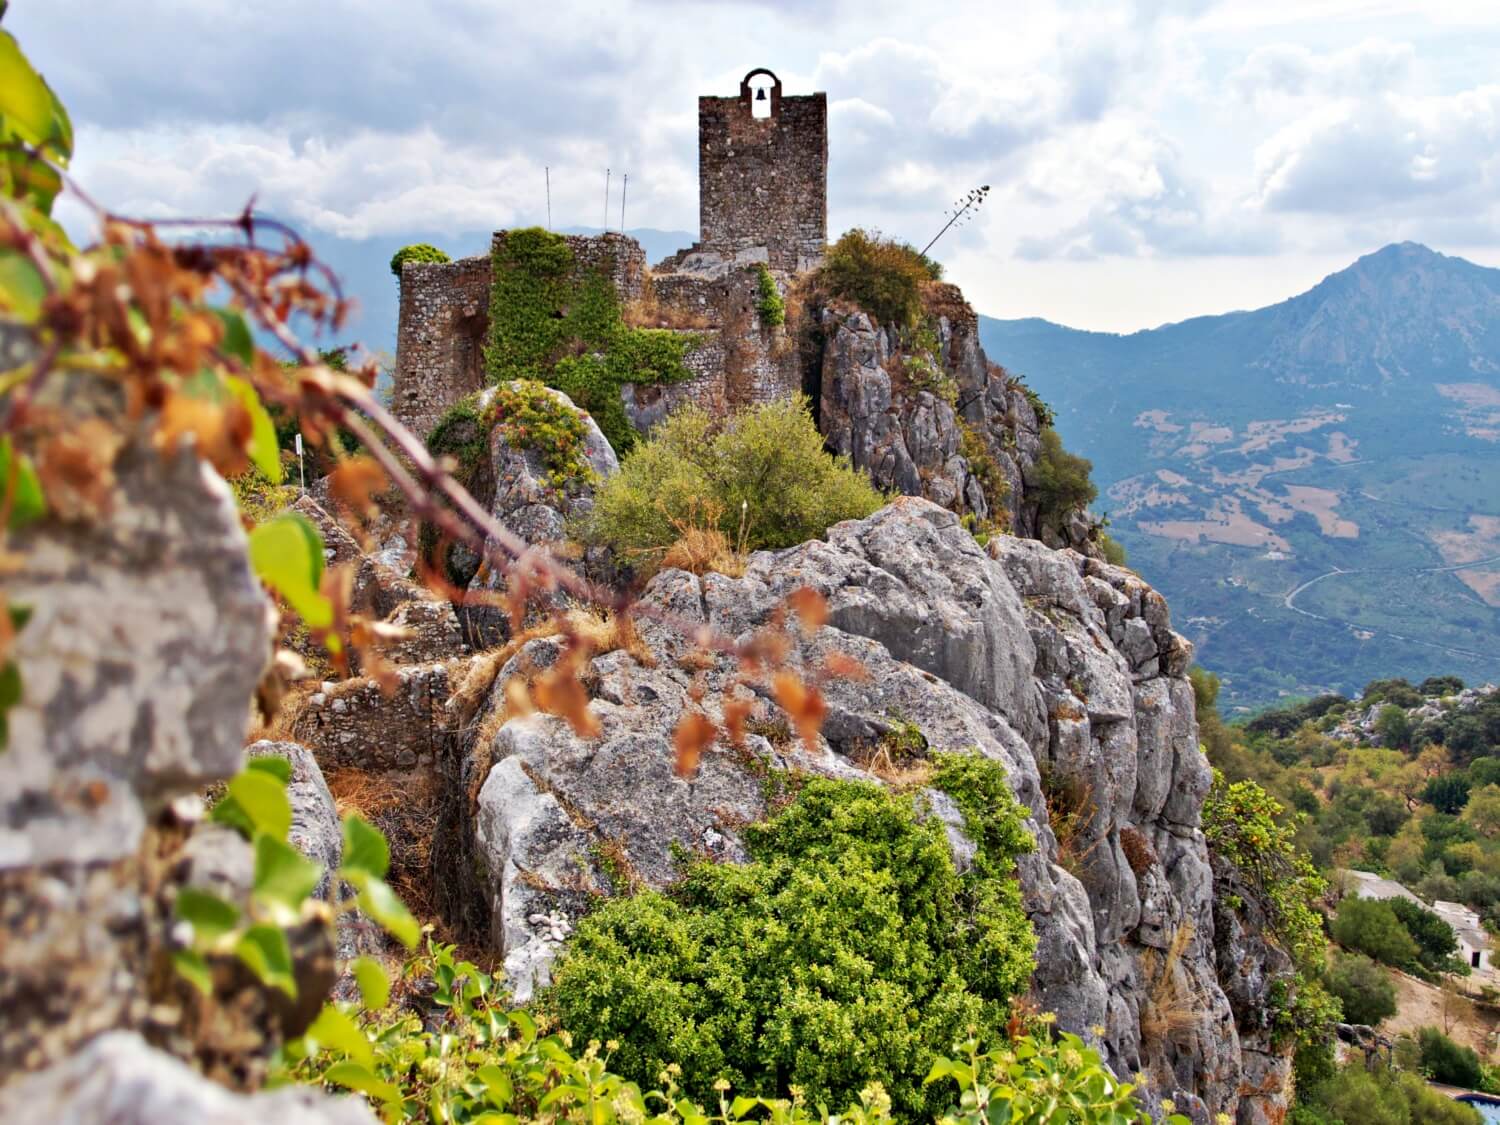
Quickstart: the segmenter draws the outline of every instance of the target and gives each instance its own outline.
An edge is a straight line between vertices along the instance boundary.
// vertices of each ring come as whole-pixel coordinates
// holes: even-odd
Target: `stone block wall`
[[[728,269],[708,274],[665,273],[651,278],[654,300],[663,324],[704,324],[697,331],[708,338],[683,359],[695,376],[684,382],[667,386],[640,385],[623,388],[628,417],[637,429],[646,433],[682,403],[690,400],[711,413],[721,414],[733,409],[788,397],[802,390],[802,374],[797,348],[785,325],[773,326],[762,324],[757,309],[759,272],[753,268]]]
[[[396,370],[392,409],[397,418],[423,438],[448,408],[483,384],[483,347],[488,328],[491,264],[488,256],[477,256],[446,263],[405,262],[402,269]]]
[[[765,70],[748,74],[736,97],[699,97],[700,248],[731,257],[748,247],[767,247],[771,267],[792,273],[814,267],[821,258],[827,239],[827,95],[783,96],[780,81]],[[758,73],[768,74],[774,83],[769,91],[770,116],[756,119],[749,80]]]
[[[484,385],[484,348],[488,331],[492,265],[491,256],[477,256],[446,263],[405,262],[402,275],[393,413],[419,436],[425,437],[449,407]],[[646,257],[638,242],[622,234],[608,233],[598,236],[564,236],[574,256],[574,275],[607,268],[622,304],[641,297],[646,275]],[[502,246],[508,232],[495,232],[492,248]]]

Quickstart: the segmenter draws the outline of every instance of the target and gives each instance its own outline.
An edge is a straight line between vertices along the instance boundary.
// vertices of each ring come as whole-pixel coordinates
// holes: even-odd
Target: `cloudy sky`
[[[472,253],[490,229],[545,221],[543,168],[550,165],[556,225],[599,225],[606,167],[630,173],[627,226],[696,231],[696,95],[733,92],[747,69],[771,66],[789,94],[821,90],[830,96],[830,232],[862,224],[922,244],[942,225],[945,207],[970,186],[994,187],[979,218],[938,251],[979,311],[999,317],[1040,316],[1083,328],[1126,330],[1283,299],[1390,240],[1413,239],[1488,265],[1500,265],[1500,15],[1496,0],[1044,0],[929,4],[803,0],[711,4],[674,0],[13,0],[6,21],[74,113],[80,179],[116,208],[150,215],[236,211],[249,196],[301,225],[336,261],[375,263],[417,235]]]

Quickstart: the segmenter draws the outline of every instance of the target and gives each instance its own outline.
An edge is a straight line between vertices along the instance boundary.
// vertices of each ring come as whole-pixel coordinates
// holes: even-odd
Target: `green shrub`
[[[1417,945],[1417,958],[1421,965],[1433,973],[1452,972],[1464,967],[1455,957],[1459,946],[1453,928],[1436,913],[1406,899],[1391,899],[1390,905],[1395,915]]]
[[[720,424],[692,404],[681,408],[624,461],[620,472],[606,481],[596,497],[591,536],[631,556],[643,557],[660,552],[680,537],[684,527],[709,524],[746,549],[786,547],[820,536],[836,521],[867,516],[882,504],[881,495],[845,459],[830,457],[801,397],[751,407]]]
[[[1423,1027],[1417,1033],[1420,1068],[1434,1081],[1449,1085],[1472,1089],[1478,1088],[1484,1079],[1479,1059],[1474,1050],[1456,1043],[1434,1027]]]
[[[390,261],[391,271],[399,281],[404,263],[409,261],[427,263],[444,263],[450,261],[450,257],[442,250],[429,244],[422,243],[408,245],[395,252]]]
[[[785,299],[781,296],[774,278],[765,264],[757,264],[757,311],[762,325],[766,327],[780,326],[785,323],[786,313]]]
[[[870,784],[812,779],[784,812],[744,833],[754,862],[741,866],[700,863],[668,894],[651,892],[609,902],[581,922],[570,948],[557,966],[548,999],[564,1026],[581,1038],[620,1041],[611,1063],[632,1080],[649,1081],[671,1061],[682,1064],[684,1089],[705,1098],[722,1077],[740,1092],[782,1096],[796,1086],[812,1104],[844,1105],[873,1080],[889,1091],[898,1116],[938,1113],[947,1100],[920,1082],[938,1056],[973,1032],[993,1041],[1003,1027],[1011,997],[1026,989],[1034,944],[1014,874],[1014,858],[1031,846],[1000,766],[972,757],[943,760],[933,784],[952,787],[983,858],[964,876],[957,875],[939,822],[919,819],[911,799]]]
[[[1327,986],[1330,992],[1340,1000],[1345,1020],[1351,1023],[1373,1025],[1394,1014],[1397,1009],[1395,987],[1382,970],[1369,958],[1358,954],[1339,954],[1334,959],[1327,978]]]
[[[1327,886],[1305,853],[1297,846],[1294,828],[1282,824],[1285,808],[1262,788],[1249,780],[1230,783],[1215,769],[1213,783],[1203,809],[1203,829],[1211,850],[1233,864],[1265,908],[1274,938],[1290,953],[1298,966],[1310,971],[1322,968],[1324,944],[1322,924],[1314,905]],[[1218,679],[1206,673],[1194,677],[1195,696],[1217,695]]]
[[[1038,526],[1057,530],[1072,512],[1086,508],[1098,494],[1090,478],[1092,464],[1088,459],[1070,453],[1063,448],[1060,437],[1054,429],[1047,427],[1041,431],[1041,452],[1027,479],[1028,497],[1038,503]]]
[[[533,378],[563,391],[582,409],[591,414],[617,453],[623,456],[638,440],[619,395],[624,383],[661,384],[681,381],[692,375],[682,360],[699,342],[699,336],[665,329],[631,328],[622,319],[608,262],[583,272],[578,270],[567,239],[537,227],[510,231],[493,249],[489,332],[485,352],[486,375],[494,383],[520,378]]]
[[[828,249],[818,275],[820,285],[831,296],[850,300],[885,326],[908,330],[916,326],[922,313],[922,291],[925,284],[941,277],[941,267],[906,243],[882,238],[879,234],[856,228],[849,231]]]
[[[1362,952],[1382,963],[1401,968],[1409,967],[1417,962],[1418,946],[1402,923],[1389,902],[1348,896],[1341,901],[1331,929],[1335,940],[1346,948]]]
[[[1482,1119],[1476,1110],[1429,1088],[1418,1076],[1382,1066],[1367,1072],[1362,1061],[1352,1060],[1310,1090],[1298,1085],[1297,1105],[1287,1119],[1289,1125],[1482,1125]]]

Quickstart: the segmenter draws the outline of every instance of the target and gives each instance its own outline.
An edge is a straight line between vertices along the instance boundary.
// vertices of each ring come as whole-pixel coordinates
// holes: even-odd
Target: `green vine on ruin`
[[[486,378],[493,383],[530,378],[562,391],[592,416],[619,455],[627,452],[638,440],[624,409],[621,391],[625,384],[664,385],[692,377],[683,359],[700,341],[698,336],[665,329],[635,328],[625,324],[607,261],[579,275],[567,239],[537,227],[508,232],[493,248],[489,335],[485,351]]]

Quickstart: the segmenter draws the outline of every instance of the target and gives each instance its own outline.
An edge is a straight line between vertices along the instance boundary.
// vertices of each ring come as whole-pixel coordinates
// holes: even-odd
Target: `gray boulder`
[[[1197,744],[1186,642],[1171,631],[1162,600],[1132,573],[1074,553],[1000,535],[983,551],[951,513],[923,499],[901,498],[867,519],[834,526],[826,539],[752,556],[742,578],[663,571],[644,591],[644,602],[735,637],[765,626],[790,592],[809,585],[827,598],[830,623],[811,639],[795,635],[790,661],[810,669],[834,649],[863,663],[869,677],[825,684],[828,711],[816,752],[801,747],[765,685],[740,683],[734,662],[687,660],[691,645],[673,629],[645,620],[640,629],[656,660],[649,668],[622,651],[597,656],[585,675],[603,734],[584,742],[562,720],[537,715],[503,722],[486,744],[467,748],[469,777],[480,777],[475,848],[492,937],[521,996],[546,979],[547,966],[590,896],[671,883],[681,849],[733,861],[743,856],[739,828],[767,815],[770,771],[790,768],[869,778],[856,764],[888,732],[915,727],[930,750],[973,751],[1003,764],[1038,847],[1018,863],[1023,899],[1039,940],[1032,999],[1101,1048],[1118,1074],[1147,1073],[1149,1101],[1170,1096],[1195,1116],[1236,1111],[1242,1058],[1230,1006],[1216,979],[1212,875],[1198,817],[1210,775]],[[674,774],[671,735],[684,711],[700,708],[717,723],[729,694],[753,702],[751,732],[741,750],[714,743],[689,779]],[[496,678],[490,708],[502,707],[505,682],[555,660],[558,641],[531,641]],[[944,823],[959,863],[972,849],[941,800],[927,795],[924,806]],[[1154,1015],[1170,999],[1171,1019]]]
[[[114,1032],[96,1037],[73,1054],[49,1068],[0,1088],[0,1118],[17,1125],[96,1122],[111,1125],[165,1125],[172,1122],[212,1122],[216,1125],[260,1125],[271,1120],[281,1125],[374,1125],[377,1119],[360,1097],[334,1097],[309,1087],[290,1087],[253,1095],[237,1094],[203,1077],[184,1063],[147,1045],[136,1033]]]

